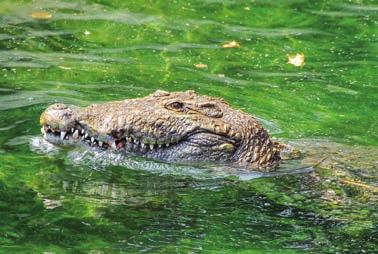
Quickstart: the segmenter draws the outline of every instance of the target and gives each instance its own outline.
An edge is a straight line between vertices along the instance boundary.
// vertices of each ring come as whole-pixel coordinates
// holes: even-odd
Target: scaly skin
[[[258,168],[267,170],[275,168],[280,160],[280,151],[282,145],[272,141],[266,130],[259,124],[255,118],[238,110],[233,109],[222,99],[198,95],[194,91],[176,92],[169,93],[159,90],[147,97],[92,105],[82,108],[60,104],[52,104],[41,114],[40,121],[45,139],[53,143],[87,143],[92,146],[98,146],[104,149],[111,149],[139,155],[158,160],[179,162],[186,161],[212,161],[229,162],[253,168]]]

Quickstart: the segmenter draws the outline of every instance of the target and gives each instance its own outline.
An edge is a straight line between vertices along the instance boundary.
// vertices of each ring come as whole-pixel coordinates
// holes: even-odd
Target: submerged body
[[[222,99],[198,95],[192,91],[170,93],[159,90],[147,97],[92,105],[83,108],[61,104],[52,104],[41,114],[40,121],[45,139],[53,143],[86,143],[92,146],[139,155],[158,160],[178,162],[217,161],[234,163],[252,168],[259,168],[272,169],[277,166],[280,160],[280,151],[282,145],[272,140],[267,132],[255,118],[238,110],[233,109]]]

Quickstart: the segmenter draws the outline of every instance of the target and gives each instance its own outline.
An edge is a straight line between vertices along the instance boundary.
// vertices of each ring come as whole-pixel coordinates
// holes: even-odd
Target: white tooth
[[[73,133],[74,132],[74,128],[71,128],[71,132]]]
[[[85,130],[83,128],[81,131],[81,134],[84,134],[85,132]]]
[[[99,141],[99,146],[102,147],[103,143],[102,141]]]
[[[88,133],[85,133],[84,138],[87,138],[89,136]]]
[[[44,133],[43,137],[44,135],[44,139],[47,139],[47,133]]]
[[[151,144],[149,146],[152,151],[154,147],[154,146],[155,145]]]
[[[160,144],[158,144],[158,147],[161,148],[163,146]]]
[[[44,127],[41,128],[41,133],[44,134],[45,132]]]
[[[111,147],[114,149],[116,149],[116,144],[113,140],[113,142],[111,142]]]
[[[91,140],[92,144],[95,140],[94,137],[92,137]]]
[[[79,135],[79,134],[78,130],[74,130],[76,131],[73,133],[73,138],[77,139]]]
[[[139,143],[139,141],[135,139],[134,138],[134,143],[137,144]]]
[[[130,142],[132,142],[132,138],[131,137],[127,137],[127,141]]]
[[[169,147],[170,144],[168,143],[164,144],[167,146],[165,147]]]
[[[83,136],[82,135],[81,140],[84,140],[86,138]]]
[[[60,135],[60,139],[63,140],[66,134],[66,132],[65,131],[61,131]]]
[[[144,148],[145,144],[143,143],[141,143],[141,147]]]

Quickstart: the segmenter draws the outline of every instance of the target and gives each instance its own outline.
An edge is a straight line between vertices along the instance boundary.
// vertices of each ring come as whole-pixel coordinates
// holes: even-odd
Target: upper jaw
[[[130,135],[119,136],[110,134],[102,134],[90,131],[84,128],[80,125],[75,125],[69,129],[64,129],[54,128],[48,125],[42,125],[41,131],[45,139],[53,143],[57,143],[61,144],[68,143],[66,144],[82,142],[88,144],[91,146],[106,148],[120,149],[127,146],[131,144],[135,145],[139,145],[142,149],[146,147],[151,149],[157,148],[168,147],[173,144],[179,142],[173,139],[170,141],[160,142],[156,142],[152,141],[150,142],[146,139],[139,138],[135,135],[130,134]]]

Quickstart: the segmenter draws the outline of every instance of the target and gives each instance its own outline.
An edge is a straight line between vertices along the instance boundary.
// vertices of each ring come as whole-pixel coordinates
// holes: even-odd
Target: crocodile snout
[[[61,103],[57,103],[57,104],[50,105],[42,114],[40,118],[40,124],[43,126],[50,126],[51,128],[62,129],[67,129],[72,128],[75,122],[75,119],[73,110],[66,105]]]

